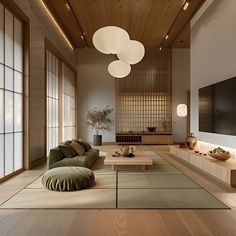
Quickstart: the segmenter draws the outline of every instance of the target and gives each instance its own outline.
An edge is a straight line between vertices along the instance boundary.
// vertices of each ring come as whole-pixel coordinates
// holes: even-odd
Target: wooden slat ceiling
[[[96,30],[102,27],[110,25],[118,26],[126,30],[129,34],[131,39],[137,40],[143,43],[146,48],[167,47],[190,47],[190,20],[205,0],[190,0],[190,4],[187,10],[185,12],[182,8],[186,0],[56,0],[43,0],[46,5],[72,44],[76,48],[93,47],[92,37]],[[166,33],[170,36],[166,41],[165,39]],[[84,36],[84,39],[80,36]]]

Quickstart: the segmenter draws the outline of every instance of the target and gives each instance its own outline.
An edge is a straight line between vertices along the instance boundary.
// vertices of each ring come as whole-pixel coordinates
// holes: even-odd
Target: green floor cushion
[[[91,187],[96,184],[95,183],[95,177],[93,172],[89,169],[82,167],[78,167],[73,166],[69,167],[63,167],[51,169],[46,172],[43,176],[41,181],[44,187],[50,190],[57,191],[71,191],[80,190]]]

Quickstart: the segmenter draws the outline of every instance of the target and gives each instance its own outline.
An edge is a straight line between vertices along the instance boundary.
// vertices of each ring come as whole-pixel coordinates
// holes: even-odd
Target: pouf
[[[42,180],[41,181],[44,187],[50,190],[57,191],[72,191],[79,190],[91,187],[91,186],[95,185],[95,178],[94,174],[90,169],[83,167],[78,167],[73,166],[69,167],[62,167],[54,168],[49,170],[42,176]]]

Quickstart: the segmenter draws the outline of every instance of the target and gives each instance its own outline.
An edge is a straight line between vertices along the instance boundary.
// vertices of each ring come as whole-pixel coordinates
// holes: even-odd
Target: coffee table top
[[[135,153],[135,157],[130,158],[128,157],[121,157],[123,156],[117,157],[113,157],[110,155],[106,156],[104,161],[104,165],[152,165],[153,161],[143,153]]]

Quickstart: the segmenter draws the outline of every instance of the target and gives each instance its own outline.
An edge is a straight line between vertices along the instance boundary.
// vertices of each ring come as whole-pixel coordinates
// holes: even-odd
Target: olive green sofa
[[[78,155],[67,159],[59,147],[56,147],[50,150],[49,159],[49,169],[56,168],[56,167],[73,166],[79,166],[89,168],[91,168],[98,158],[99,156],[99,150],[95,149],[90,149],[88,150],[81,156]]]

